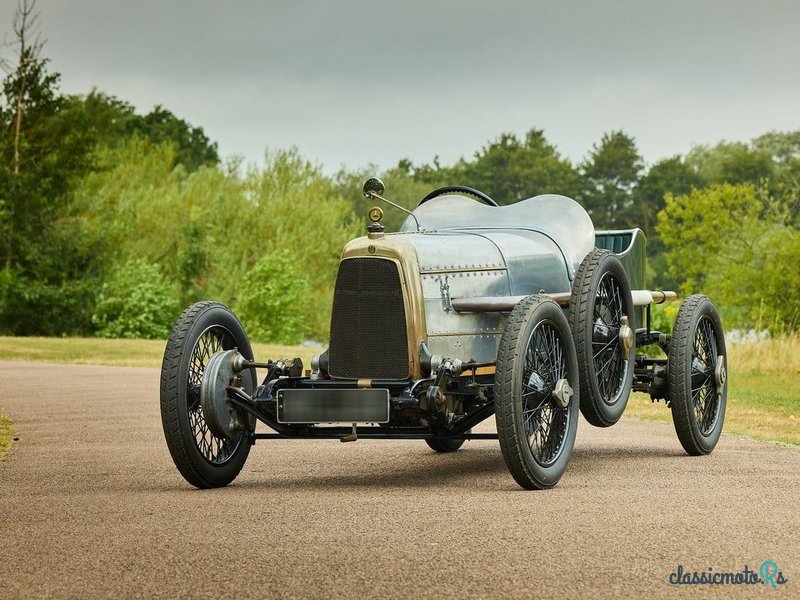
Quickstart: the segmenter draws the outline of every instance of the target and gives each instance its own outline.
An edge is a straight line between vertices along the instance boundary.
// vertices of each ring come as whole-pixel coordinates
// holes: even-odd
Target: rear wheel
[[[550,299],[542,296],[529,296],[518,304],[509,316],[499,345],[495,383],[496,423],[500,445],[506,463],[514,479],[525,489],[543,489],[553,487],[564,473],[574,445],[578,418],[578,363],[568,323],[560,307]]]
[[[237,348],[245,358],[253,359],[252,349],[240,322],[226,306],[214,302],[202,302],[189,307],[181,314],[173,328],[166,347],[161,370],[160,399],[162,423],[167,444],[176,467],[189,483],[199,488],[205,488],[225,486],[237,476],[246,461],[250,448],[247,432],[255,426],[252,420],[242,415],[242,422],[247,423],[247,428],[232,438],[218,436],[211,430],[203,412],[200,392],[203,375],[210,358],[217,352]],[[242,387],[250,394],[255,388],[255,374],[252,369],[241,373]]]
[[[569,322],[573,334],[580,370],[580,409],[587,421],[596,427],[607,427],[613,425],[621,418],[631,392],[635,349],[635,338],[634,307],[629,282],[623,266],[617,257],[608,250],[595,249],[587,255],[578,268],[572,289],[569,308]]]
[[[668,396],[677,435],[685,451],[691,455],[702,455],[710,453],[716,445],[721,435],[725,413],[727,394],[727,373],[725,340],[720,318],[712,302],[704,295],[693,295],[685,300],[678,312],[669,345],[668,364]]]

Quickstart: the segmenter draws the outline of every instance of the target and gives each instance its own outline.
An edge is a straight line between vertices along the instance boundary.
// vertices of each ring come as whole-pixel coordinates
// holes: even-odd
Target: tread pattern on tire
[[[534,294],[520,301],[510,313],[498,347],[497,366],[495,377],[495,409],[496,423],[501,450],[507,466],[514,479],[525,489],[544,489],[553,487],[559,479],[551,482],[540,481],[531,471],[527,461],[522,452],[522,444],[528,442],[520,440],[515,424],[513,406],[508,402],[503,402],[501,398],[510,398],[513,393],[515,365],[524,349],[519,346],[527,341],[520,341],[520,334],[529,314],[538,306],[546,303],[552,304],[560,311],[560,307],[552,299]],[[573,402],[578,401],[577,389]],[[576,420],[572,427],[578,426]]]
[[[674,426],[681,445],[689,455],[698,456],[709,454],[713,450],[713,446],[709,449],[702,446],[697,439],[694,424],[693,413],[689,405],[692,400],[691,395],[687,398],[685,388],[686,380],[691,374],[690,356],[692,352],[696,325],[694,316],[704,302],[708,302],[716,315],[713,305],[705,295],[695,294],[685,300],[678,311],[669,345],[667,381],[668,381],[668,397]],[[720,397],[720,419],[724,420],[725,399]]]
[[[179,393],[180,364],[182,355],[185,350],[185,342],[193,326],[199,319],[203,313],[213,308],[224,309],[238,322],[237,318],[229,308],[215,301],[203,301],[192,305],[183,311],[176,321],[168,339],[162,363],[160,382],[160,405],[163,428],[169,451],[178,470],[189,483],[201,489],[224,486],[237,476],[243,464],[224,480],[211,481],[199,471],[187,453],[187,447],[196,443],[193,439],[186,440],[180,426],[179,403],[170,401],[170,397],[177,397]]]
[[[580,409],[586,420],[595,427],[608,427],[615,424],[618,420],[610,421],[600,413],[592,400],[594,396],[590,382],[590,364],[594,359],[591,351],[587,352],[587,348],[582,341],[587,333],[586,329],[589,324],[588,313],[591,304],[589,295],[593,277],[601,262],[608,256],[617,256],[609,250],[594,248],[583,260],[577,270],[570,298],[568,319],[573,336],[578,362],[581,399]],[[627,399],[619,401],[627,403]]]

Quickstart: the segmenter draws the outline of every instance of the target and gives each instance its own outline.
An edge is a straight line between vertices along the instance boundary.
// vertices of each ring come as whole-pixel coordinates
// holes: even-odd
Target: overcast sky
[[[800,129],[800,1],[596,1],[555,2],[342,0],[325,1],[38,0],[42,31],[53,69],[62,74],[62,91],[85,94],[93,87],[127,100],[144,113],[159,103],[193,124],[202,126],[224,156],[238,153],[250,161],[260,161],[266,148],[298,147],[302,154],[334,172],[341,164],[353,168],[375,163],[385,168],[408,156],[417,164],[439,155],[444,165],[471,154],[503,130],[520,134],[536,126],[566,157],[579,162],[604,132],[619,128],[634,136],[647,162],[689,150],[692,144],[749,139],[770,129]],[[9,32],[15,1],[2,0],[3,29]]]

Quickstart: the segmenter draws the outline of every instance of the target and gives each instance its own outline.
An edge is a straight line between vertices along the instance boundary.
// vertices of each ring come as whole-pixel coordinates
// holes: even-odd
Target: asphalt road
[[[0,362],[0,407],[13,421],[20,439],[0,463],[0,598],[177,596],[206,597],[551,597],[675,596],[667,577],[681,564],[688,570],[736,571],[774,560],[788,581],[774,593],[798,597],[800,578],[800,450],[724,436],[711,457],[685,457],[671,427],[625,419],[612,429],[598,430],[581,421],[576,448],[564,478],[548,492],[522,492],[508,474],[496,441],[469,442],[457,453],[437,456],[422,441],[278,441],[258,443],[235,484],[220,490],[198,491],[186,484],[175,469],[163,441],[158,406],[158,370]],[[680,587],[681,592],[752,593],[756,587]]]

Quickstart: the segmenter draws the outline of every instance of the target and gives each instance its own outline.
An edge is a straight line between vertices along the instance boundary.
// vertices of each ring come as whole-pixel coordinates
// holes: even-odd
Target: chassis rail
[[[234,387],[228,387],[228,397],[230,402],[274,430],[277,433],[250,433],[251,444],[260,439],[286,439],[290,438],[321,439],[342,439],[352,436],[367,439],[463,439],[467,440],[490,439],[498,439],[496,433],[472,433],[471,429],[494,414],[495,409],[493,400],[481,406],[453,423],[449,430],[433,431],[426,427],[385,427],[381,426],[343,427],[339,426],[321,427],[314,425],[290,425],[279,423],[273,415],[253,404],[252,399],[244,390]]]
[[[409,440],[442,439],[485,440],[496,440],[499,436],[495,433],[467,433],[459,435],[441,435],[432,433],[425,429],[418,431],[407,431],[397,428],[357,427],[356,432],[358,439],[400,439]],[[332,427],[326,427],[304,433],[288,435],[277,433],[254,433],[250,435],[250,439],[253,443],[257,440],[278,439],[340,439],[353,433],[352,428]]]

